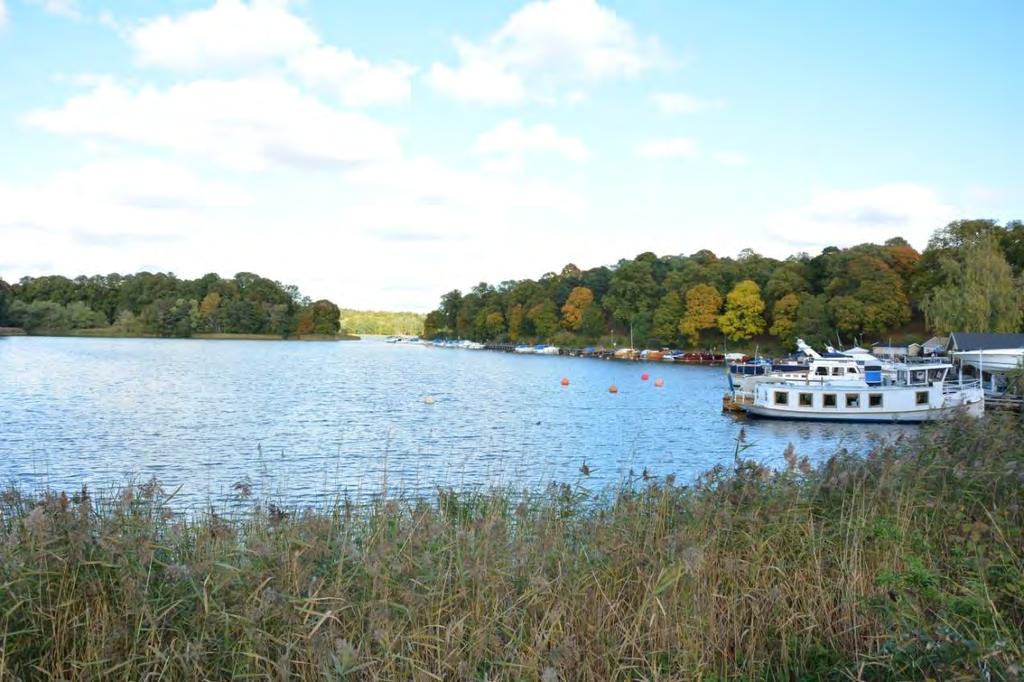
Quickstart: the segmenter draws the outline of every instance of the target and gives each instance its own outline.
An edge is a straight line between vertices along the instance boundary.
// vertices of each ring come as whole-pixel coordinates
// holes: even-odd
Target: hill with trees
[[[413,336],[422,334],[425,314],[410,312],[366,311],[347,309],[341,309],[341,325],[348,333],[360,335],[398,335]]]
[[[612,265],[582,270],[572,264],[540,278],[478,284],[465,294],[456,289],[442,296],[439,307],[426,316],[424,335],[518,342],[547,341],[563,346],[577,346],[609,339],[634,339],[634,345],[685,347],[748,343],[754,338],[790,348],[799,336],[816,345],[837,338],[877,341],[910,325],[940,333],[955,331],[1017,331],[1024,315],[1024,223],[1015,220],[1002,225],[992,220],[958,220],[936,231],[922,254],[898,236],[880,244],[862,244],[847,248],[828,247],[815,257],[802,252],[780,261],[746,249],[736,257],[720,257],[706,249],[690,255],[661,256],[648,252]]]
[[[172,273],[140,273],[129,275],[109,274],[71,279],[61,276],[27,277],[12,285],[0,280],[0,326],[20,327],[31,333],[63,333],[86,330],[113,335],[140,336],[185,337],[201,334],[234,334],[279,336],[334,335],[340,332],[340,310],[333,302],[326,300],[313,301],[303,296],[296,287],[244,272],[227,279],[213,273],[194,280],[179,279]]]

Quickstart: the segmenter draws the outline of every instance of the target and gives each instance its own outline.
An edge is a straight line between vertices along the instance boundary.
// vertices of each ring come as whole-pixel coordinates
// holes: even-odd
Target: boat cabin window
[[[828,367],[820,366],[816,368],[815,373],[816,376],[828,376]]]
[[[813,393],[799,393],[799,407],[813,407]]]
[[[947,370],[943,369],[933,369],[929,371],[929,379],[932,381],[942,381]]]
[[[849,393],[845,395],[846,399],[846,408],[856,408],[860,406],[860,395],[856,393]]]
[[[916,405],[927,405],[929,402],[929,395],[928,391],[916,391]]]
[[[925,383],[926,371],[924,370],[916,370],[911,373],[912,379],[912,383],[917,384],[921,384]]]
[[[842,376],[843,374],[843,368],[841,367],[833,367],[832,370],[832,375],[835,376]]]
[[[823,394],[823,407],[828,408],[835,408],[837,405],[837,394]]]
[[[777,405],[788,405],[788,392],[784,391],[774,391],[774,403]]]
[[[850,374],[857,374],[857,368],[853,367],[848,367],[847,369],[847,373]]]
[[[869,394],[869,401],[868,406],[871,408],[881,408],[883,405],[883,398],[882,394],[877,393]]]

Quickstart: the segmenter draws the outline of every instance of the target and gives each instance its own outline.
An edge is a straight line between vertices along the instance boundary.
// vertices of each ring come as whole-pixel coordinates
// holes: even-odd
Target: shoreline
[[[85,329],[81,330],[28,332],[20,328],[0,328],[0,336],[36,337],[49,338],[87,338],[110,339],[139,339],[190,340],[214,341],[221,340],[278,341],[314,341],[325,342],[362,340],[361,336],[346,334],[328,335],[314,334],[291,336],[282,336],[270,334],[216,333],[200,333],[185,337],[177,336],[163,336],[147,334],[134,334],[112,333],[102,329],[96,330]]]

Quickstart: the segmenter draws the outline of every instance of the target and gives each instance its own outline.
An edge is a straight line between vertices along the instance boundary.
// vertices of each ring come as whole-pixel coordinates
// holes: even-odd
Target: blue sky
[[[656,1],[539,0],[535,2],[390,3],[241,0],[105,3],[69,0],[0,0],[0,277],[167,269],[183,276],[250,270],[300,286],[306,293],[356,307],[431,309],[445,290],[556,271],[569,261],[586,268],[651,250],[664,255],[707,249],[731,256],[748,247],[774,257],[902,235],[921,249],[934,229],[957,217],[1022,218],[1024,141],[1019,122],[1024,106],[1024,57],[1017,46],[1024,3],[691,3]]]

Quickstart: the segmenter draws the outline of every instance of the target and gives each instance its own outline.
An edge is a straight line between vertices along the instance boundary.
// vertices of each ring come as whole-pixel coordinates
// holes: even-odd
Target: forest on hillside
[[[456,289],[442,296],[439,307],[426,316],[424,336],[524,342],[544,341],[567,347],[617,338],[621,345],[632,336],[635,346],[705,347],[758,339],[790,348],[798,336],[815,345],[839,337],[871,344],[913,324],[939,334],[954,331],[1018,331],[1024,318],[1024,221],[959,220],[936,230],[922,254],[899,236],[880,244],[862,244],[847,248],[827,247],[816,257],[803,252],[779,261],[746,249],[733,259],[705,250],[689,255],[660,256],[647,252],[611,265],[582,270],[572,264],[540,278],[478,284],[465,294]]]
[[[364,310],[341,309],[341,326],[347,333],[359,335],[399,335],[414,336],[422,333],[425,314],[410,312],[376,311]]]
[[[340,309],[329,300],[312,301],[301,295],[298,288],[243,271],[228,279],[212,273],[197,279],[179,279],[172,273],[141,273],[80,276],[73,279],[61,276],[25,277],[11,285],[0,279],[0,326],[20,327],[31,333],[63,333],[86,329],[128,336],[190,337],[194,334],[237,334],[282,336],[333,335],[339,332]]]

